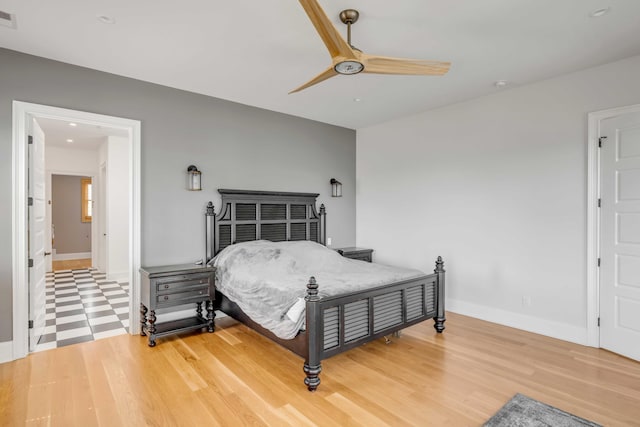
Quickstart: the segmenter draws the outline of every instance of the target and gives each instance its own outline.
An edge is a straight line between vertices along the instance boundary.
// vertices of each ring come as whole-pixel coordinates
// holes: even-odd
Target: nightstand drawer
[[[194,287],[198,287],[204,285],[209,286],[210,275],[184,275],[182,276],[178,276],[156,280],[156,287],[157,293],[167,294],[168,293],[181,292],[187,288]]]
[[[201,301],[204,299],[210,299],[209,284],[197,287],[193,287],[187,290],[180,292],[175,292],[168,294],[157,295],[157,302],[158,306],[166,304],[175,305],[184,303],[184,304],[195,301]]]

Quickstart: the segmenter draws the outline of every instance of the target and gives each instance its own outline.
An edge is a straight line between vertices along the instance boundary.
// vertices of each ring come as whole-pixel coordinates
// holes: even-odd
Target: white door
[[[101,163],[99,173],[98,192],[96,200],[97,207],[98,231],[98,271],[106,273],[107,271],[107,253],[108,249],[107,230],[107,211],[106,207],[107,203],[107,186],[106,182],[107,178],[107,174],[106,163]]]
[[[640,113],[629,113],[602,121],[600,134],[602,143],[600,154],[601,163],[600,256],[601,260],[600,275],[600,346],[633,359],[640,360]]]
[[[32,118],[32,141],[29,145],[29,158],[28,189],[30,204],[28,211],[29,224],[29,320],[33,323],[29,335],[29,350],[33,351],[44,330],[46,311],[45,269],[46,265],[45,255],[46,215],[45,180],[44,134],[36,120]]]
[[[45,271],[49,272],[53,271],[52,266],[53,255],[52,254],[53,240],[55,235],[54,230],[54,225],[52,222],[51,185],[52,174],[48,171],[45,176],[45,208],[46,218],[45,241]]]

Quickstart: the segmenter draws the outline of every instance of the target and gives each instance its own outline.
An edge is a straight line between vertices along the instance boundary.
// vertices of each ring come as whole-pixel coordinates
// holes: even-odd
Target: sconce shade
[[[342,183],[335,179],[336,178],[331,178],[330,182],[332,187],[332,197],[342,197]]]
[[[190,165],[187,170],[188,180],[188,189],[191,191],[201,191],[201,173],[195,165]]]

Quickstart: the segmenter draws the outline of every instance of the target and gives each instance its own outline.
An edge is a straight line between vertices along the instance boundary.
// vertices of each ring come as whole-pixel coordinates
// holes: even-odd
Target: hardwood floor
[[[482,424],[517,392],[607,426],[640,425],[640,363],[602,350],[585,347],[449,313],[444,334],[437,336],[430,321],[407,329],[389,345],[380,340],[323,361],[322,383],[316,393],[309,393],[303,385],[302,359],[228,318],[218,319],[215,334],[197,333],[158,340],[157,348],[148,348],[144,337],[125,335],[33,354],[24,359],[0,365],[0,425],[104,426],[185,425],[229,426],[250,425],[363,425],[473,426]]]
[[[52,266],[54,271],[90,268],[92,265],[92,261],[89,257],[89,259],[78,259],[58,261],[53,261]]]

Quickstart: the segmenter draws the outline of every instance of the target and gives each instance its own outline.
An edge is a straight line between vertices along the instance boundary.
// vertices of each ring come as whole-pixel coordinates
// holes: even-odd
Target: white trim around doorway
[[[28,123],[31,118],[47,118],[121,129],[127,131],[129,140],[130,173],[129,192],[129,242],[130,270],[128,274],[130,298],[130,334],[139,334],[139,277],[141,242],[140,213],[141,125],[140,121],[18,101],[13,101],[12,204],[12,245],[13,263],[12,282],[13,300],[12,305],[13,323],[12,356],[14,360],[26,356],[28,352],[28,320],[29,302],[28,295],[27,198],[27,139]]]
[[[599,315],[599,283],[598,264],[599,252],[600,221],[598,203],[600,196],[600,163],[598,145],[601,121],[628,113],[640,112],[640,104],[598,111],[588,114],[588,136],[587,193],[587,262],[587,345],[600,348],[600,341],[598,321]]]

